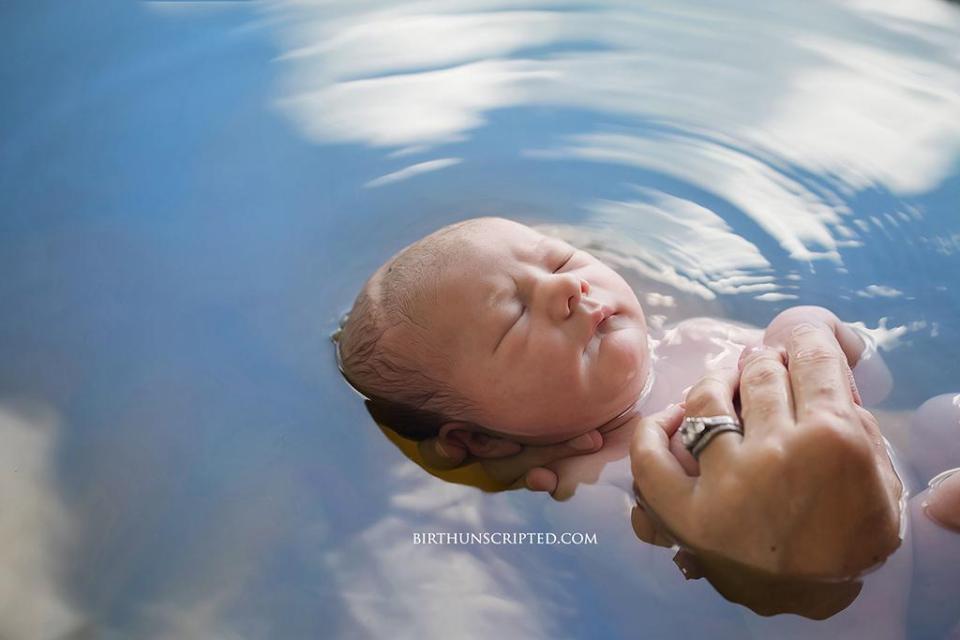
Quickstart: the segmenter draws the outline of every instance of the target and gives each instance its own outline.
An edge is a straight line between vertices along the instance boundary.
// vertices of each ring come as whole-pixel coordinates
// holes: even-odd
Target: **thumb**
[[[673,405],[660,412],[642,419],[634,432],[630,453],[632,470],[636,488],[645,502],[665,523],[674,524],[684,519],[696,480],[688,476],[675,456],[670,451],[668,433],[675,432],[684,416],[684,409],[678,405]]]

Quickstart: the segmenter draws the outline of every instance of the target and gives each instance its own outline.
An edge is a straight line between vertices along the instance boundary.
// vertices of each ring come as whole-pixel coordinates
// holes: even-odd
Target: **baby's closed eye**
[[[558,266],[553,269],[553,273],[557,273],[561,271],[565,267],[569,264],[576,252],[576,250],[567,253],[561,260]]]

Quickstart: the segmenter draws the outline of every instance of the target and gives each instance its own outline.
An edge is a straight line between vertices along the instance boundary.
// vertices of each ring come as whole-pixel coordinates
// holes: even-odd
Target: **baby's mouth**
[[[591,312],[592,327],[591,332],[591,337],[595,334],[600,333],[604,333],[609,324],[607,321],[616,314],[612,307],[605,305],[601,305]]]

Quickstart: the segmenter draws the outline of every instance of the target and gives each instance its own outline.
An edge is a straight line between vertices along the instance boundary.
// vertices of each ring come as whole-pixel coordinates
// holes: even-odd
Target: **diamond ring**
[[[702,417],[689,416],[685,418],[679,431],[681,444],[690,451],[694,458],[698,459],[701,453],[713,438],[721,433],[731,431],[743,435],[743,429],[737,417],[726,415]]]

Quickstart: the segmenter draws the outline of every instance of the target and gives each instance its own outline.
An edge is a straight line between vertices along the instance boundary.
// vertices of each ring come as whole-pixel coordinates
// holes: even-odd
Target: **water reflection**
[[[890,4],[857,12],[862,3],[791,3],[757,16],[733,6],[722,8],[659,2],[634,10],[620,1],[593,2],[585,12],[582,3],[525,2],[529,10],[516,10],[516,3],[478,2],[421,2],[400,7],[387,3],[366,3],[361,7],[280,3],[274,9],[283,17],[289,86],[282,102],[306,133],[318,141],[353,141],[379,146],[441,144],[462,139],[484,123],[489,110],[532,104],[575,107],[669,124],[691,136],[713,131],[724,142],[745,143],[745,155],[757,153],[838,179],[851,189],[878,182],[898,191],[926,190],[944,178],[960,145],[960,134],[953,125],[958,110],[956,66],[915,48],[901,33],[907,25],[931,48],[947,54],[955,44],[945,34],[958,26],[956,13],[931,0],[919,3],[909,22],[890,20]],[[701,162],[719,152],[716,148],[700,150]],[[925,24],[916,15],[937,15]]]
[[[72,539],[76,532],[75,523],[59,494],[55,480],[54,461],[59,431],[56,416],[46,407],[17,407],[0,403],[0,542],[0,638],[53,638],[65,636],[81,627],[84,618],[67,596],[64,580],[66,576]]]
[[[366,3],[362,6],[276,3],[271,10],[281,27],[286,84],[279,104],[308,137],[321,143],[350,142],[429,155],[434,149],[456,147],[481,136],[496,111],[519,107],[566,109],[582,124],[576,133],[533,127],[516,141],[500,136],[500,147],[533,158],[620,164],[669,177],[700,191],[696,204],[721,213],[740,236],[761,230],[795,261],[842,260],[840,248],[860,246],[870,236],[850,218],[852,195],[879,186],[902,195],[930,190],[948,176],[960,146],[960,96],[954,42],[943,34],[958,28],[957,15],[934,0],[922,2],[917,16],[905,22],[901,11],[888,4],[866,7],[861,3],[783,3],[762,15],[739,6],[705,7],[696,3],[648,2],[641,8],[610,0],[588,3],[420,2],[399,7],[390,3]],[[444,165],[448,159],[430,159],[368,182],[369,187]],[[771,286],[765,301],[791,299]],[[588,219],[597,212],[584,202]]]
[[[787,578],[768,574],[718,558],[694,557],[681,550],[674,559],[687,579],[705,578],[720,593],[729,600],[747,607],[762,616],[772,616],[785,613],[791,613],[815,620],[825,620],[848,608],[860,594],[863,584],[860,580],[833,582],[827,582]]]
[[[694,202],[651,190],[638,188],[636,201],[595,201],[585,205],[590,214],[590,225],[544,225],[543,230],[563,238],[572,244],[588,250],[633,279],[637,277],[667,286],[686,295],[712,300],[719,294],[753,293],[759,296],[769,295],[779,288],[769,263],[755,245],[735,233],[718,215]],[[647,294],[650,290],[648,285],[634,290]],[[795,297],[780,292],[781,299]],[[692,237],[697,237],[695,245],[689,241]]]
[[[339,547],[328,551],[325,560],[338,589],[342,593],[352,629],[361,630],[372,637],[389,637],[399,629],[415,637],[434,638],[495,635],[507,627],[526,638],[549,638],[562,633],[555,611],[541,595],[551,589],[545,586],[551,569],[541,566],[539,572],[530,571],[531,560],[521,560],[497,547],[461,547],[454,545],[413,545],[413,533],[473,533],[511,530],[528,519],[503,502],[493,507],[484,495],[468,487],[437,483],[413,465],[401,464],[386,470],[385,476],[395,489],[389,515],[378,520]]]
[[[0,411],[0,535],[14,542],[0,551],[0,636],[15,640],[80,632],[108,637],[348,637],[416,630],[425,636],[504,635],[583,637],[768,637],[902,633],[903,565],[866,582],[858,601],[823,625],[779,616],[766,621],[725,601],[703,581],[685,584],[665,552],[638,544],[629,527],[629,472],[611,468],[574,503],[554,504],[532,494],[485,494],[430,478],[385,440],[337,374],[326,338],[367,274],[400,246],[455,219],[486,214],[516,216],[588,248],[620,268],[650,307],[652,324],[705,313],[759,324],[795,301],[825,304],[872,329],[897,378],[892,404],[901,415],[935,394],[957,391],[957,186],[960,11],[938,1],[854,0],[770,5],[568,0],[373,0],[366,2],[22,4],[5,11],[0,182],[4,196],[0,221],[0,389],[54,406],[65,428],[42,412]],[[412,531],[579,530],[589,527],[602,541],[596,549],[416,547]],[[943,596],[952,566],[928,560],[916,569],[922,593]],[[952,600],[932,598],[911,617],[911,636],[932,616],[954,625]],[[939,438],[932,470],[954,454]]]
[[[829,259],[840,262],[838,248],[843,241],[834,235],[852,235],[846,228],[840,226],[843,206],[832,207],[816,194],[799,182],[779,172],[772,166],[727,146],[677,135],[659,135],[652,139],[633,135],[604,133],[573,136],[569,145],[550,151],[535,152],[538,157],[573,157],[585,160],[625,164],[667,175],[721,198],[753,221],[776,241],[793,259],[800,260]]]
[[[407,163],[365,183],[379,188],[457,163],[462,172],[483,153],[485,136],[497,136],[497,157],[558,166],[617,166],[621,184],[587,187],[576,205],[581,216],[572,224],[547,223],[540,227],[592,252],[618,267],[651,303],[680,318],[695,308],[703,314],[721,297],[748,296],[763,304],[801,300],[801,265],[825,262],[833,273],[845,274],[859,252],[897,245],[904,229],[923,220],[923,211],[898,199],[933,189],[949,176],[960,149],[960,96],[955,43],[942,34],[960,30],[957,14],[928,1],[919,7],[920,17],[907,20],[893,4],[831,3],[781,3],[769,13],[745,12],[741,6],[707,7],[692,3],[646,3],[641,7],[611,0],[588,3],[421,2],[401,7],[386,3],[322,7],[280,3],[272,8],[283,30],[281,63],[286,79],[279,105],[307,138],[319,143],[351,143],[382,149],[387,162]],[[787,600],[811,605],[801,615],[823,619],[849,607],[862,585],[842,585],[825,598],[797,596],[825,591],[792,584],[743,589],[742,572],[718,571],[711,580],[726,595],[766,614],[790,609],[753,596],[789,593]],[[906,595],[894,587],[909,570],[909,552],[883,570],[889,578],[872,583],[862,602],[838,618],[834,628],[857,627],[878,610],[904,613]],[[878,278],[850,286],[846,299],[889,300],[912,297],[909,288]],[[569,114],[560,126],[539,127],[534,115],[506,133],[496,124],[499,114],[518,109]],[[928,326],[922,319],[887,327],[886,315],[873,331],[885,349],[892,349],[905,334]],[[882,211],[854,213],[861,193],[878,190],[890,196]],[[615,518],[617,497],[606,508],[590,507],[593,522]],[[570,525],[585,508],[583,498],[557,519]],[[459,513],[475,527],[481,520],[471,508]],[[349,552],[350,558],[377,556],[373,548]],[[468,561],[471,584],[485,581]],[[442,505],[432,504],[421,516],[430,519]],[[618,590],[607,575],[605,589]],[[793,625],[802,636],[810,627]]]
[[[439,159],[416,163],[367,182],[364,186],[369,188],[381,186],[407,179],[426,172],[439,170],[459,163],[462,160],[458,158],[443,158]]]

